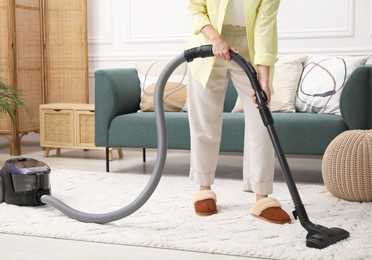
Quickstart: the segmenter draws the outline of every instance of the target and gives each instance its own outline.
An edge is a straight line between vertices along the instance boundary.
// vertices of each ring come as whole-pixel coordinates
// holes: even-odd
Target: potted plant
[[[28,108],[27,106],[24,102],[19,96],[19,91],[8,85],[3,81],[0,78],[0,115],[1,115],[5,114],[9,116],[13,122],[15,121],[16,109],[16,107],[20,107],[26,109],[28,112]]]

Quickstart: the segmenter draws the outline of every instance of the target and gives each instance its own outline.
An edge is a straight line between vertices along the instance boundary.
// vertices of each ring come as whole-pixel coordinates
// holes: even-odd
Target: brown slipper
[[[216,199],[216,195],[213,191],[209,190],[204,190],[194,195],[194,206],[196,214],[200,216],[209,216],[217,213]]]
[[[265,198],[256,202],[252,207],[250,212],[254,216],[269,222],[277,224],[282,224],[291,223],[291,219],[287,212],[282,209],[280,204],[279,201],[273,198]]]

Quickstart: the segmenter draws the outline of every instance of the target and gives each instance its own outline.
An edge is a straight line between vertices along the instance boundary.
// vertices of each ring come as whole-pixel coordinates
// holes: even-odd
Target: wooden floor
[[[64,259],[80,259],[134,259],[190,259],[197,260],[242,259],[242,257],[210,254],[183,251],[109,244],[84,242],[13,235],[0,234],[0,259]],[[45,158],[43,150],[39,147],[39,134],[30,134],[23,137],[22,142],[22,157],[29,157],[43,161],[53,168],[99,171],[105,171],[105,150],[95,150],[85,151],[77,149],[63,149],[58,157],[52,149],[49,157]],[[142,149],[124,149],[124,159],[118,159],[118,153],[114,151],[113,160],[110,164],[112,172],[126,172],[146,174],[151,174],[156,156],[156,150],[149,150],[147,154],[147,164],[142,164]],[[295,182],[321,183],[321,157],[309,157],[289,156],[288,160]],[[242,154],[221,154],[217,174],[217,178],[228,178],[241,179]],[[189,151],[168,151],[167,163],[163,174],[188,176],[189,164]],[[7,159],[11,158],[9,154],[9,141],[4,137],[0,135],[0,161],[1,167]],[[284,181],[279,165],[277,164],[275,174],[275,181]],[[258,259],[253,257],[243,259]]]

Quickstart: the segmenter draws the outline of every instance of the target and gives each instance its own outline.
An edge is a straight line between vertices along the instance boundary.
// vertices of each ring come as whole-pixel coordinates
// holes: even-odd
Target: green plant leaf
[[[0,115],[3,114],[7,114],[11,119],[13,122],[15,119],[16,112],[17,107],[25,109],[28,113],[30,113],[28,107],[20,96],[20,91],[19,91],[8,85],[4,82],[4,81],[0,80]]]

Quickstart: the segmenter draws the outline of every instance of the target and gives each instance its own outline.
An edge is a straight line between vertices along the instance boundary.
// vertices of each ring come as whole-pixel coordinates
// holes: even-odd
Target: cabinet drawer
[[[40,109],[40,142],[41,146],[46,147],[73,147],[75,144],[74,121],[74,110],[66,109]]]
[[[95,147],[95,134],[94,136],[95,129],[95,125],[94,110],[77,110],[76,113],[76,146],[79,147],[84,148]]]

